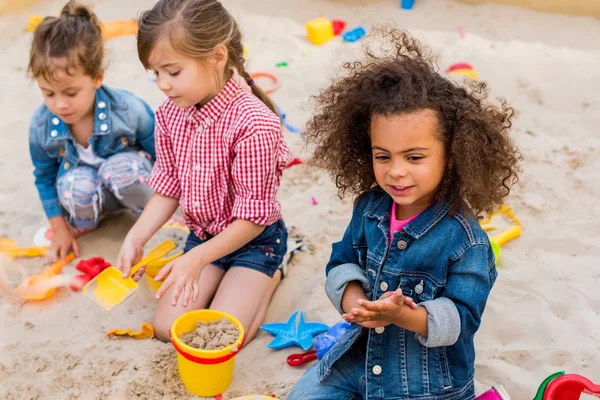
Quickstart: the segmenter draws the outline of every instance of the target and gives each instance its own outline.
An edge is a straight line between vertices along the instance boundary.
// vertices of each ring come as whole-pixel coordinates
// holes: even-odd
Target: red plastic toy
[[[76,269],[83,273],[74,278],[70,286],[73,291],[79,291],[86,284],[94,278],[101,272],[105,269],[111,265],[101,257],[94,257],[86,260],[82,260],[77,264]]]
[[[548,385],[544,393],[543,400],[579,400],[582,394],[589,394],[600,398],[600,385],[595,384],[588,379],[582,376],[574,374],[567,374],[553,379]]]

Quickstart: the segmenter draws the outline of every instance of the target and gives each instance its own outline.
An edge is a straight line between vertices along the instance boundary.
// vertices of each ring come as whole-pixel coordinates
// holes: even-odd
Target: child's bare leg
[[[199,280],[200,295],[195,303],[190,300],[187,307],[183,307],[179,301],[176,306],[172,306],[172,298],[174,287],[173,285],[161,298],[158,302],[155,315],[154,324],[155,333],[157,338],[162,341],[169,341],[169,330],[176,319],[181,315],[189,311],[200,309],[207,308],[216,292],[226,272],[210,263],[202,271]]]
[[[277,287],[281,281],[281,271],[277,270],[269,283],[269,286],[265,294],[261,305],[247,334],[249,338],[246,342],[247,343],[254,337],[263,323],[269,306],[273,295]]]
[[[246,333],[246,344],[250,342],[255,335],[263,319],[274,291],[280,279],[280,273],[278,270],[273,279],[267,275],[258,271],[247,268],[239,267],[231,267],[222,280],[218,290],[209,308],[225,312],[237,318],[243,326]],[[244,291],[243,295],[239,294],[242,287]]]

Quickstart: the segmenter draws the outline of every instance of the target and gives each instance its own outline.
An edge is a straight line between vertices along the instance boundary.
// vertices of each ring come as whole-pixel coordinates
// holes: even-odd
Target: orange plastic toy
[[[137,340],[153,338],[155,334],[153,326],[151,324],[144,322],[140,331],[135,331],[135,332],[128,328],[123,330],[115,329],[110,330],[105,334],[109,337],[122,336],[128,336],[133,338]]]
[[[53,278],[61,272],[65,265],[72,261],[75,257],[73,253],[67,255],[65,264],[60,260],[54,263],[44,271],[30,277],[18,287],[19,295],[26,300],[44,300],[54,295],[58,286],[61,286],[62,282],[54,282]]]
[[[136,20],[117,20],[113,21],[102,22],[102,35],[104,40],[108,40],[124,36],[135,35],[138,29]],[[29,15],[28,22],[26,29],[27,31],[32,32],[36,29],[43,19],[43,17],[39,15]]]

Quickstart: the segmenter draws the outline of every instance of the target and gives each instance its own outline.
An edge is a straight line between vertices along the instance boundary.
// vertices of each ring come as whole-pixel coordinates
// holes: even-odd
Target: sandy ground
[[[352,57],[357,47],[337,39],[317,49],[305,42],[303,22],[317,16],[346,19],[351,26],[391,21],[410,30],[436,50],[442,68],[459,61],[469,61],[497,95],[505,96],[518,110],[514,133],[525,157],[524,174],[509,202],[526,227],[522,237],[504,247],[497,280],[477,338],[476,385],[479,392],[498,382],[517,400],[532,398],[538,384],[550,374],[561,369],[600,381],[600,302],[598,262],[600,258],[600,150],[600,68],[600,22],[592,18],[540,14],[514,7],[494,5],[472,6],[428,0],[418,1],[414,10],[404,13],[393,0],[295,0],[291,2],[268,0],[230,0],[225,2],[241,22],[249,51],[250,70],[275,72],[283,84],[273,97],[287,115],[289,122],[302,127],[311,114],[306,101],[335,75],[340,58]],[[187,398],[178,378],[172,346],[152,340],[109,340],[104,334],[109,328],[139,328],[144,321],[152,321],[154,305],[152,293],[144,282],[136,295],[109,313],[79,294],[64,289],[47,302],[23,304],[5,293],[0,298],[0,399],[127,398]],[[48,0],[33,6],[30,10],[0,17],[0,177],[0,236],[11,236],[24,246],[32,243],[33,234],[45,220],[33,182],[26,135],[30,116],[42,99],[37,87],[25,75],[31,33],[24,33],[28,13],[57,14],[63,1]],[[328,177],[300,166],[286,171],[280,193],[286,221],[308,239],[309,251],[301,254],[278,290],[267,316],[268,321],[285,321],[295,310],[304,310],[309,320],[336,323],[339,318],[323,292],[324,268],[332,242],[339,239],[349,219],[352,200],[339,201]],[[285,357],[296,350],[268,351],[269,335],[262,333],[238,356],[234,378],[226,398],[252,393],[275,394],[283,399],[305,369],[286,366]],[[129,37],[108,41],[109,66],[105,83],[133,91],[155,107],[164,99],[135,57],[135,38]],[[98,230],[81,239],[82,257],[102,256],[114,262],[122,237],[134,221],[129,214],[108,218]],[[102,20],[131,18],[154,3],[148,0],[100,0],[93,3]],[[2,262],[0,272],[13,283],[42,268],[41,261]],[[286,132],[286,138],[297,156],[305,157],[298,136]],[[280,61],[288,61],[289,68],[274,68]],[[463,26],[467,36],[461,38],[456,27]],[[65,273],[73,273],[73,263]],[[312,206],[313,195],[319,204]]]

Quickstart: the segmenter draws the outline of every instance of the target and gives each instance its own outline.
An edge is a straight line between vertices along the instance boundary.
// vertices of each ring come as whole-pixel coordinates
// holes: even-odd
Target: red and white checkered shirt
[[[148,184],[157,192],[165,196],[178,198],[186,223],[199,237],[204,238],[206,233],[217,235],[236,219],[248,220],[266,227],[282,218],[281,206],[276,197],[284,167],[291,159],[291,153],[283,138],[280,121],[276,115],[254,95],[240,88],[233,76],[216,97],[199,109],[193,106],[185,109],[177,107],[169,98],[156,111],[156,161]]]

